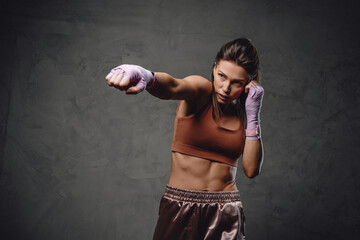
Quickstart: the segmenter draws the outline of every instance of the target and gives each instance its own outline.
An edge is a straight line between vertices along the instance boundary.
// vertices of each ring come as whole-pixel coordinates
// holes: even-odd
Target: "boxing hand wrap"
[[[109,74],[108,73],[107,78],[111,78],[112,76],[115,72],[122,73],[130,79],[130,85],[138,87],[140,90],[140,92],[146,89],[147,88],[148,89],[154,86],[156,81],[156,74],[140,66],[136,65],[126,64],[124,64],[117,67],[113,68]]]
[[[258,85],[257,88],[251,87],[250,87],[248,95],[245,102],[245,107],[247,118],[247,120],[246,139],[252,140],[256,140],[260,139],[260,120],[259,115],[262,103],[263,96],[264,90],[261,86]]]

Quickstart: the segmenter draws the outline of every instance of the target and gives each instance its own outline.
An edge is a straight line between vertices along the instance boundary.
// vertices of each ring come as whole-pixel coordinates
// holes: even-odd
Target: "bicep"
[[[209,95],[211,92],[212,86],[210,82],[206,79],[200,76],[194,75],[187,77],[183,79],[177,79],[175,89],[175,93],[173,97],[174,100],[185,100],[190,101],[198,98],[204,95]]]

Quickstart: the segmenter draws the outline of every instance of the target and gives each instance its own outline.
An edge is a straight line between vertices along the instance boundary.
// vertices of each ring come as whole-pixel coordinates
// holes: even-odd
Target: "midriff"
[[[237,190],[235,181],[236,173],[237,168],[233,166],[226,164],[201,158],[188,155],[177,152],[172,152],[172,158],[171,173],[169,181],[169,185],[174,187],[191,190],[206,191],[232,191]]]

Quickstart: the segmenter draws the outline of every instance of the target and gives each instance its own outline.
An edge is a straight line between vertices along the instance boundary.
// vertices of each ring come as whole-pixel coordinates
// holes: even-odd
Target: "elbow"
[[[258,167],[243,167],[245,175],[249,178],[252,179],[259,175],[260,173],[260,166]]]
[[[254,162],[249,163],[248,161],[244,161],[244,158],[242,164],[242,165],[244,172],[247,177],[251,179],[254,178],[260,174],[262,166],[263,160],[264,159],[260,158],[254,163]]]
[[[255,170],[251,171],[245,171],[245,175],[249,178],[252,179],[259,175],[260,171],[261,170]]]

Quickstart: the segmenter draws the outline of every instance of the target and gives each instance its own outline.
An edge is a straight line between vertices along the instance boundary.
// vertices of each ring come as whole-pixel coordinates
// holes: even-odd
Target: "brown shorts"
[[[240,200],[239,191],[217,192],[197,191],[181,189],[167,185],[165,193],[161,200],[157,225],[155,229],[153,240],[227,240],[245,240],[244,227],[245,221],[242,204]]]

